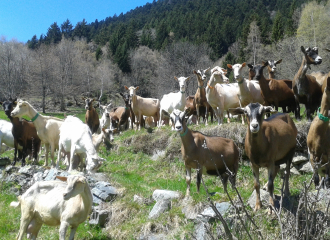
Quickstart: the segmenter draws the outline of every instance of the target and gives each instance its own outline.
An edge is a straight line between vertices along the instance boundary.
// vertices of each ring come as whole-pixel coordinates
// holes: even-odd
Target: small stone
[[[149,214],[149,219],[154,219],[158,217],[164,212],[170,209],[171,204],[170,200],[160,200],[159,202],[158,200]]]

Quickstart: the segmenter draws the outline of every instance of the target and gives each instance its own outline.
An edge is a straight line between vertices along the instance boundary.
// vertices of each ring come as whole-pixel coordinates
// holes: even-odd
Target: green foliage
[[[277,12],[273,25],[272,32],[272,41],[277,42],[283,38],[284,32],[284,23],[282,14],[279,12]]]
[[[44,43],[50,44],[54,43],[55,44],[60,42],[62,36],[61,31],[59,27],[55,21],[48,29],[47,34],[44,41],[46,42]]]
[[[100,60],[101,56],[102,58],[103,52],[100,46],[99,46],[96,51],[95,54],[96,59],[97,61]]]

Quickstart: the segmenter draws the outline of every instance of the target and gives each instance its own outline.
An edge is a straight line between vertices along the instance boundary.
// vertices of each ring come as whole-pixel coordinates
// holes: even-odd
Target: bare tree
[[[260,62],[260,56],[261,40],[261,36],[259,28],[255,20],[250,24],[250,31],[247,40],[248,45],[246,50],[250,53],[252,54],[252,58],[253,64],[256,64],[259,60]]]
[[[206,44],[196,45],[186,42],[180,42],[172,45],[165,49],[161,56],[158,66],[158,77],[156,82],[158,91],[158,98],[169,92],[179,90],[178,86],[174,79],[174,75],[178,77],[183,76],[187,77],[189,76],[193,77],[193,70],[210,67],[213,64],[209,57],[211,49]],[[197,80],[189,80],[187,86],[187,95],[194,95],[196,91],[197,87]]]
[[[12,97],[19,96],[26,86],[26,82],[28,70],[27,62],[28,60],[28,52],[26,48],[23,44],[18,42],[14,40],[8,42],[4,37],[0,41],[0,82],[1,86],[0,91],[2,96],[7,98]]]
[[[38,49],[34,50],[30,50],[31,57],[29,63],[29,76],[28,80],[29,86],[29,91],[26,92],[27,95],[39,98],[40,96],[42,100],[41,106],[43,113],[45,113],[46,103],[46,97],[52,94],[51,89],[52,82],[54,82],[54,71],[52,59],[53,50],[54,46],[45,45],[41,45]]]

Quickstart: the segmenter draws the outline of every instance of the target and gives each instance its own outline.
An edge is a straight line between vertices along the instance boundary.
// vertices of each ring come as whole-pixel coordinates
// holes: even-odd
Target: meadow
[[[108,178],[111,184],[119,190],[119,196],[107,206],[113,213],[105,230],[91,225],[87,221],[78,227],[76,239],[136,239],[142,234],[148,232],[160,233],[165,231],[170,232],[168,239],[191,239],[194,226],[193,222],[187,220],[182,212],[182,202],[186,189],[184,164],[181,158],[181,141],[179,135],[167,126],[160,129],[144,129],[140,131],[128,130],[119,135],[116,135],[113,143],[107,147],[103,145],[99,155],[107,160],[100,169]],[[20,217],[20,210],[9,208],[10,202],[15,200],[16,196],[8,191],[8,184],[1,181],[0,206],[0,239],[14,239],[19,229]],[[165,189],[181,192],[182,198],[173,202],[170,210],[154,220],[148,219],[148,215],[154,204],[150,199],[152,194],[155,189]],[[245,203],[253,191],[253,175],[247,159],[241,159],[237,177],[237,188]],[[250,213],[258,223],[265,236],[277,237],[281,235],[276,217],[264,215],[268,209],[264,208],[255,214],[251,208],[247,207]],[[205,184],[211,194],[211,201],[216,202],[221,202],[229,200],[222,187],[222,183],[219,178],[203,175]],[[224,124],[219,127],[215,122],[207,126],[201,125],[193,125],[189,128],[203,132],[214,132],[218,134],[224,131],[236,131],[243,128],[243,136],[246,128],[239,123]],[[202,185],[200,194],[197,193],[195,179],[195,170],[192,174],[191,196],[195,212],[208,205],[208,195]],[[311,180],[312,174],[290,175],[290,188],[291,196],[298,198],[302,188],[302,182]],[[39,234],[39,239],[58,239],[58,227],[43,226]],[[76,114],[80,119],[84,119],[84,109],[71,109],[67,115]],[[275,180],[275,194],[280,196],[282,180],[278,176]],[[142,205],[133,201],[134,195],[140,195],[147,203]],[[261,170],[261,186],[267,181],[267,171]],[[232,198],[237,199],[237,195],[230,186],[229,193]],[[13,150],[5,152],[2,156],[13,157]],[[50,115],[63,118],[64,113],[55,113]],[[7,119],[4,113],[0,110],[0,118]],[[221,223],[215,222],[211,225],[215,228]],[[38,164],[43,165],[42,157]]]

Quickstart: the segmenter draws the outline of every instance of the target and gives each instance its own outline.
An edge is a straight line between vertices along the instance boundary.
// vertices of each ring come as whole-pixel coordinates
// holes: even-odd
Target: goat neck
[[[304,86],[308,84],[308,83],[306,79],[306,75],[307,71],[310,66],[310,64],[308,64],[306,59],[304,55],[302,62],[302,63],[298,71],[294,77],[293,82],[293,86],[296,85],[297,85],[298,96],[300,94],[306,94],[302,92],[304,89],[308,89],[308,86]]]
[[[269,79],[275,79],[275,74],[272,70],[272,69],[268,64],[267,68],[269,76]]]
[[[180,132],[181,142],[182,140],[182,145],[186,151],[186,152],[190,152],[188,150],[192,148],[196,145],[194,139],[193,135],[192,134],[192,130],[189,129],[184,121],[183,125],[183,130],[184,131]]]

